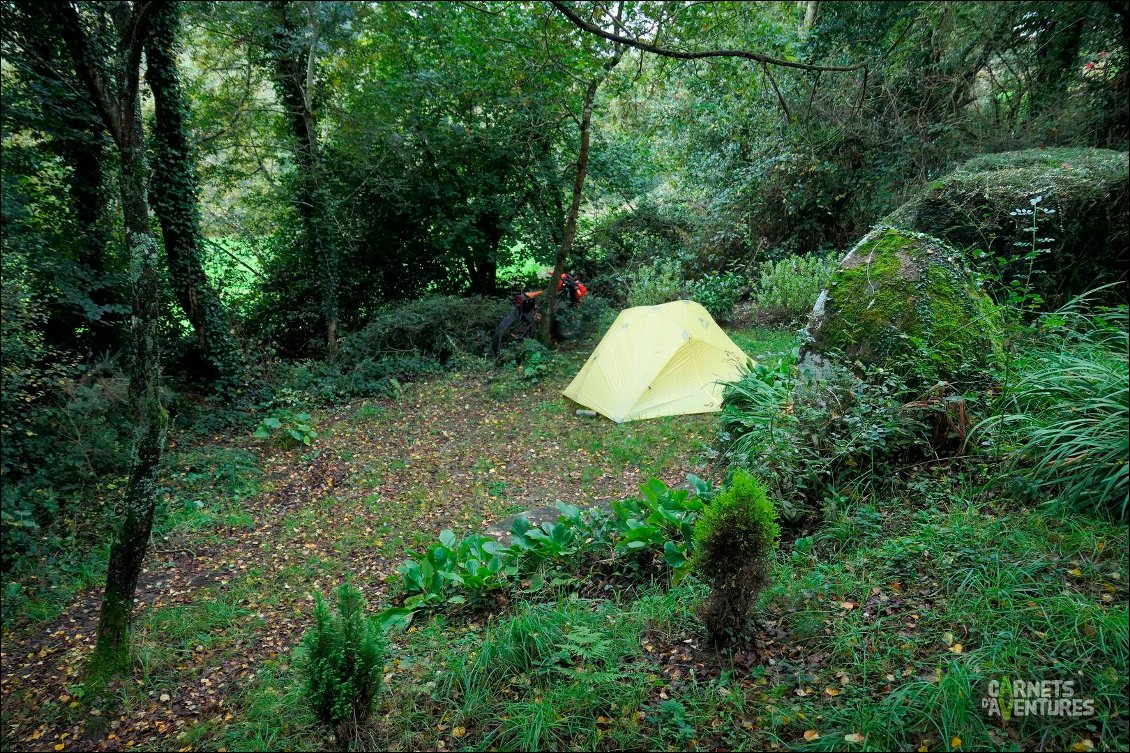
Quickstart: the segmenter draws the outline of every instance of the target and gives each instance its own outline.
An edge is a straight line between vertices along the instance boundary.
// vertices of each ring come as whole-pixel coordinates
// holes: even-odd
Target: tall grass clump
[[[1040,339],[1019,354],[1014,372],[1004,386],[1004,410],[982,423],[977,432],[989,438],[995,429],[998,446],[1007,450],[1007,464],[1027,478],[1036,494],[1051,496],[1072,507],[1111,511],[1124,519],[1128,510],[1128,458],[1130,454],[1128,390],[1128,363],[1127,308],[1123,306],[1094,313],[1086,312],[1078,300],[1043,318]]]

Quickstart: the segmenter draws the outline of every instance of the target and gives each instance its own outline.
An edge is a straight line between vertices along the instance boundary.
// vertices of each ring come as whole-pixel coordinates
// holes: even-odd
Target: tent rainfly
[[[618,423],[655,417],[719,411],[721,406],[722,382],[736,380],[748,358],[717,324],[702,305],[692,301],[682,300],[659,305],[635,307],[622,311],[584,365],[562,394]]]

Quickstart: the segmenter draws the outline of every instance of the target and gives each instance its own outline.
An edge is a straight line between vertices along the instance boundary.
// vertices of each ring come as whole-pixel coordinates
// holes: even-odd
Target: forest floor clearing
[[[1081,517],[1068,518],[981,499],[959,464],[925,472],[895,498],[863,492],[828,506],[818,529],[788,536],[761,608],[756,650],[725,656],[706,649],[694,610],[704,591],[693,579],[581,599],[567,584],[497,605],[492,614],[436,615],[395,636],[373,722],[358,744],[369,749],[825,749],[1115,748],[1127,741],[1127,544],[1124,527]],[[320,435],[311,447],[283,448],[242,437],[173,435],[163,483],[167,493],[139,590],[134,652],[137,674],[100,701],[87,697],[80,675],[94,639],[102,558],[92,555],[72,599],[27,600],[4,628],[2,730],[5,749],[306,749],[333,745],[305,704],[293,649],[312,620],[313,591],[327,593],[347,577],[364,591],[372,611],[380,608],[407,549],[423,550],[446,527],[460,534],[483,530],[508,515],[561,500],[580,506],[631,496],[651,475],[677,486],[690,472],[711,476],[702,463],[718,425],[713,415],[677,417],[621,425],[579,416],[559,392],[585,356],[578,347],[535,382],[506,371],[460,372],[406,386],[397,398],[359,401],[314,414]],[[993,719],[980,708],[989,679],[1007,675],[1021,679],[1074,680],[1102,714],[1070,719]],[[781,332],[755,331],[734,337],[750,353],[778,351],[792,340]],[[508,646],[532,640],[519,661]]]

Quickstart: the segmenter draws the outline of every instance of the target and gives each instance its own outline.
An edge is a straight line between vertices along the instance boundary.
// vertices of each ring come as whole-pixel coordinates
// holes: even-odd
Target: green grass
[[[774,744],[791,749],[830,750],[853,746],[844,738],[863,734],[868,749],[1008,749],[1015,743],[980,708],[989,681],[1000,677],[1077,680],[1081,696],[1095,700],[1098,717],[1073,719],[1013,719],[1010,727],[1029,745],[1065,748],[1088,741],[1102,750],[1127,744],[1125,688],[1128,680],[1127,545],[1124,528],[1085,517],[1060,517],[1041,510],[987,506],[967,483],[939,478],[921,482],[904,496],[852,506],[842,502],[828,508],[828,525],[778,555],[771,587],[761,599],[759,613],[783,631],[775,661],[746,674],[730,672],[724,655],[712,659],[723,672],[717,679],[676,685],[665,680],[646,646],[704,638],[693,609],[705,593],[694,581],[630,601],[568,599],[549,604],[517,603],[514,613],[482,626],[435,621],[402,638],[392,653],[398,664],[371,746],[485,749],[698,749],[719,743],[740,751]]]
[[[769,365],[777,363],[784,357],[790,354],[799,344],[799,336],[796,330],[766,327],[754,327],[728,333],[733,341],[750,357],[757,361]]]
[[[996,510],[977,504],[957,490],[950,505],[913,510],[904,499],[839,513],[833,524],[779,565],[770,599],[787,609],[789,629],[816,651],[829,651],[829,671],[811,681],[815,689],[836,683],[831,668],[849,668],[852,681],[833,702],[789,701],[797,714],[822,713],[821,739],[801,748],[830,749],[841,747],[845,734],[865,734],[869,749],[913,749],[931,739],[930,749],[948,749],[952,737],[960,737],[966,749],[999,749],[1010,743],[980,710],[987,681],[1006,675],[1028,679],[1077,679],[1084,695],[1095,700],[1102,719],[1016,719],[1012,724],[1022,738],[1061,748],[1089,739],[1097,746],[1115,748],[1126,744],[1124,690],[1127,680],[1127,550],[1124,529],[1102,521],[1061,517],[1030,510]],[[796,723],[776,734],[795,743],[806,728]],[[878,614],[865,618],[863,605],[874,598]]]
[[[668,652],[705,641],[695,610],[706,590],[692,577],[667,590],[590,600],[563,593],[515,598],[491,616],[439,616],[395,637],[373,718],[354,747],[376,749],[674,749],[862,749],[844,736],[864,735],[867,748],[946,750],[960,737],[961,749],[1066,748],[1089,741],[1098,750],[1127,744],[1128,550],[1124,525],[993,496],[959,477],[924,471],[890,493],[861,488],[826,501],[820,525],[776,554],[773,581],[758,604],[758,616],[773,636],[761,665],[733,668],[727,656],[697,653],[692,673],[673,678]],[[299,630],[310,622],[309,592],[351,577],[370,592],[373,610],[404,550],[427,547],[442,526],[476,531],[532,500],[569,496],[578,505],[610,489],[605,476],[659,475],[676,482],[690,469],[697,444],[714,436],[717,416],[688,416],[625,424],[576,417],[557,391],[588,353],[583,348],[554,357],[547,385],[513,381],[505,403],[461,427],[430,423],[415,433],[417,400],[429,421],[466,399],[496,405],[485,380],[469,395],[464,376],[447,376],[392,401],[360,404],[325,439],[326,455],[342,472],[343,482],[316,490],[265,520],[256,503],[271,499],[266,478],[289,478],[297,452],[272,458],[278,475],[251,450],[197,447],[171,452],[163,481],[168,494],[155,530],[159,550],[219,543],[233,575],[139,612],[135,655],[144,684],[120,691],[126,713],[143,714],[163,694],[199,687],[209,668],[247,662],[224,692],[222,712],[203,714],[167,740],[177,747],[244,749],[329,749],[333,744],[304,701],[293,649],[264,640],[281,621]],[[1101,712],[1093,719],[1010,722],[1012,738],[984,716],[979,704],[987,681],[1007,674],[1046,679],[1076,678]],[[76,724],[82,712],[59,700],[39,704],[18,689],[5,695],[4,728],[9,730],[33,708],[38,718]],[[732,335],[747,354],[769,362],[791,352],[798,340],[790,331],[751,329]],[[15,609],[34,620],[55,619],[70,593],[40,601],[25,596]],[[80,586],[97,586],[104,571],[104,552],[93,552],[67,576]],[[359,554],[386,560],[359,576]],[[428,459],[428,446],[450,442],[449,455]],[[250,525],[262,527],[262,539],[246,539]]]

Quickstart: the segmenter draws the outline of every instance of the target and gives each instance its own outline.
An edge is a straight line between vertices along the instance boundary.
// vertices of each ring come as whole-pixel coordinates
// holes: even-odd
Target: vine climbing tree
[[[301,4],[284,1],[271,3],[275,24],[270,44],[270,62],[277,95],[284,105],[298,171],[296,205],[301,224],[304,243],[311,258],[316,259],[327,350],[331,357],[336,351],[339,317],[339,257],[336,234],[332,228],[331,195],[327,187],[318,130],[317,64],[319,47],[324,29],[337,23],[337,18],[322,19],[322,14],[335,15],[341,3]],[[305,10],[304,25],[297,16]]]
[[[134,430],[132,460],[128,483],[116,511],[92,668],[99,672],[119,670],[128,664],[128,636],[135,592],[152,527],[156,500],[156,477],[164,447],[168,415],[160,399],[160,361],[157,332],[159,309],[158,244],[149,224],[149,204],[147,192],[147,164],[143,134],[139,87],[142,52],[159,2],[138,1],[130,4],[116,4],[110,11],[110,24],[102,13],[68,3],[52,4],[54,20],[89,96],[116,145],[120,163],[119,185],[132,282],[132,321],[129,378],[129,399]]]
[[[187,103],[180,84],[176,59],[177,41],[180,30],[180,3],[171,1],[154,13],[145,47],[146,78],[154,97],[155,112],[152,145],[153,170],[150,184],[153,208],[159,220],[173,291],[195,332],[199,349],[222,384],[232,386],[241,381],[242,365],[239,345],[231,334],[229,318],[216,292],[209,282],[202,263],[203,237],[201,230],[196,170],[186,132]]]

